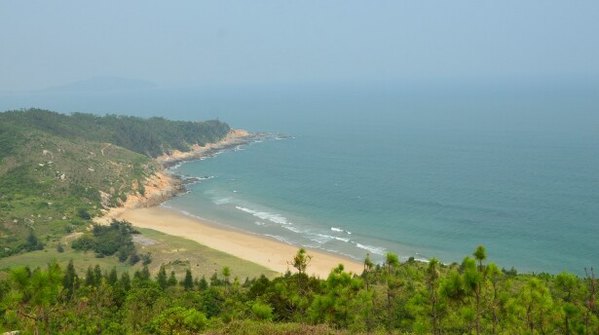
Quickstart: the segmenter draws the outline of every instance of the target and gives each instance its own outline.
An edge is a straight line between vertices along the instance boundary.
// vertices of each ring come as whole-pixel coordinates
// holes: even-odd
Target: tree
[[[577,312],[577,307],[572,303],[577,285],[578,279],[573,275],[568,273],[562,272],[556,276],[555,281],[556,286],[559,290],[557,291],[560,297],[563,302],[562,307],[564,314],[564,333],[567,335],[571,334],[571,328],[572,319]]]
[[[499,323],[499,317],[498,312],[500,308],[499,286],[499,282],[503,276],[503,273],[499,269],[494,263],[488,263],[486,270],[487,277],[492,285],[492,295],[490,303],[491,316],[492,322],[492,334],[497,334],[497,330]]]
[[[486,250],[483,245],[479,245],[476,249],[473,255],[478,262],[479,264],[478,268],[479,272],[482,272],[483,270],[483,266],[482,262],[487,259]]]
[[[171,271],[170,275],[167,282],[168,286],[176,286],[178,282],[176,278],[175,273],[174,271]]]
[[[96,280],[95,274],[91,266],[91,264],[87,269],[86,275],[85,278],[85,285],[88,286],[96,286],[97,281]]]
[[[119,286],[125,291],[129,291],[131,288],[131,280],[129,275],[128,272],[125,272],[121,274],[121,277],[119,281]]]
[[[355,308],[365,308],[368,306],[354,306],[353,302],[361,288],[363,287],[363,283],[361,279],[357,277],[353,277],[348,273],[344,271],[344,267],[340,264],[338,267],[332,270],[324,284],[324,288],[323,292],[315,297],[310,307],[309,312],[310,317],[314,322],[323,321],[334,324],[339,327],[346,327],[352,323],[355,313]],[[363,303],[367,303],[371,299],[359,300]]]
[[[190,269],[186,269],[185,277],[184,278],[183,283],[184,289],[188,291],[189,290],[193,289],[193,277]]]
[[[40,242],[35,234],[34,233],[31,229],[26,239],[25,249],[28,251],[41,250],[44,248],[44,244]]]
[[[525,309],[526,322],[530,334],[534,334],[537,332],[543,334],[546,332],[547,317],[553,305],[553,301],[548,289],[544,282],[537,278],[533,277],[527,280],[525,286],[520,292],[520,303]]]
[[[116,267],[113,267],[110,272],[107,278],[108,284],[109,284],[114,287],[117,284],[118,280],[118,274],[116,270]]]
[[[204,275],[203,275],[199,281],[198,283],[198,287],[200,291],[203,291],[207,289],[208,287],[208,283]]]
[[[304,248],[300,248],[294,257],[292,263],[291,263],[294,268],[296,268],[299,274],[304,274],[312,258],[312,256],[307,254],[305,249]]]
[[[156,280],[159,286],[163,289],[165,289],[168,285],[168,283],[166,271],[164,265],[161,265],[159,271],[157,275]]]
[[[399,264],[399,259],[397,255],[398,254],[392,253],[391,252],[386,254],[386,258],[385,262],[387,269],[387,275],[391,275],[392,270],[398,266]]]
[[[484,279],[482,274],[479,272],[473,259],[469,257],[466,257],[462,264],[464,283],[468,293],[472,296],[474,296],[475,324],[475,329],[477,335],[481,333],[480,324],[481,306],[481,302],[482,288]]]
[[[374,264],[371,259],[369,253],[367,253],[364,263],[363,275],[366,286],[366,289],[369,290],[369,278],[368,278],[371,271],[374,266]]]
[[[393,290],[401,286],[401,281],[393,276],[394,270],[400,263],[397,254],[391,253],[391,252],[386,254],[386,258],[385,263],[387,272],[385,278],[387,288],[386,293],[387,291],[387,309],[389,316],[391,313],[392,304],[393,296]]]
[[[440,334],[439,321],[439,315],[438,306],[439,302],[438,291],[440,272],[438,268],[439,266],[439,261],[434,258],[429,261],[426,273],[426,281],[429,292],[429,301],[431,308],[431,316],[432,334]]]
[[[66,299],[71,300],[73,296],[78,285],[78,277],[75,270],[74,265],[72,260],[70,260],[67,266],[63,280],[63,286],[66,292]]]

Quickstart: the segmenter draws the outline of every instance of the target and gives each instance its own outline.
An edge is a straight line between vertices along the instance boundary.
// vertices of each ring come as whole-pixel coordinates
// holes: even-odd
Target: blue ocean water
[[[3,108],[29,107],[23,101],[37,101],[36,105],[68,112],[122,113],[146,116],[159,115],[181,119],[221,118],[235,127],[284,133],[288,138],[270,139],[224,152],[213,158],[182,164],[173,171],[179,174],[207,178],[189,187],[191,192],[168,201],[165,205],[208,220],[286,242],[341,254],[360,260],[368,253],[379,262],[386,252],[394,252],[405,258],[438,258],[444,262],[459,262],[480,244],[487,246],[489,260],[505,268],[516,267],[519,271],[552,272],[566,270],[582,274],[585,267],[599,267],[599,94],[598,85],[554,87],[548,86],[528,87],[509,85],[496,87],[434,88],[389,87],[332,89],[280,88],[248,89],[225,93],[196,90],[165,90],[105,95],[87,95],[79,98],[41,95],[4,100]]]
[[[363,259],[367,252],[380,261],[385,253],[391,251],[405,257],[427,258],[437,257],[446,262],[459,261],[481,243],[488,248],[490,259],[507,268],[512,266],[529,271],[577,271],[596,264],[598,253],[599,181],[596,174],[599,163],[596,148],[573,144],[565,145],[558,141],[544,138],[539,144],[527,136],[505,138],[479,134],[475,144],[468,133],[449,133],[426,138],[420,133],[400,133],[389,139],[365,138],[350,140],[343,133],[323,137],[299,134],[290,139],[266,141],[223,153],[215,158],[183,164],[174,171],[182,175],[211,177],[190,187],[190,193],[169,201],[167,205],[201,217],[289,243],[321,249]]]

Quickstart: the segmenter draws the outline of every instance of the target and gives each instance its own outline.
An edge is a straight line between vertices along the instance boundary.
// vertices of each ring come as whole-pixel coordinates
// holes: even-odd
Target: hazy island
[[[109,115],[74,114],[65,115],[43,110],[33,109],[0,113],[0,330],[25,333],[182,334],[335,334],[358,333],[432,334],[596,334],[599,330],[598,283],[591,268],[583,279],[571,274],[518,274],[515,269],[505,270],[488,261],[485,248],[480,246],[460,264],[445,265],[434,259],[422,263],[411,259],[401,263],[397,255],[388,253],[383,264],[374,264],[367,256],[362,264],[331,254],[303,249],[198,220],[156,205],[184,190],[184,180],[165,171],[168,166],[252,141],[257,135],[231,128],[222,121],[188,122]]]

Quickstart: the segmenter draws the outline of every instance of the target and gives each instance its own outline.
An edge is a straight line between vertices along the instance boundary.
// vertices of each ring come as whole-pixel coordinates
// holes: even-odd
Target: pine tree
[[[178,282],[176,278],[175,273],[174,271],[171,271],[168,280],[168,286],[176,286]]]
[[[190,269],[187,269],[185,275],[185,277],[183,281],[183,285],[185,290],[189,290],[193,289],[193,277]]]
[[[67,266],[64,278],[63,279],[63,286],[66,291],[66,296],[67,300],[70,300],[73,296],[76,289],[78,285],[78,278],[75,270],[74,265],[72,260],[70,260]]]
[[[90,265],[87,270],[85,278],[85,285],[88,286],[95,286],[96,284],[95,274],[91,266],[92,265]]]
[[[116,267],[113,267],[107,278],[108,282],[111,286],[115,286],[117,284],[118,280],[118,276],[117,272]]]
[[[164,289],[168,286],[167,277],[166,271],[164,265],[161,265],[159,271],[157,275],[156,280],[159,286],[163,289]]]
[[[123,272],[119,281],[119,284],[124,291],[129,291],[131,288],[131,280],[128,272]]]
[[[101,284],[103,276],[102,271],[99,265],[97,263],[94,268],[94,274],[95,282],[96,286],[99,286]]]
[[[204,290],[208,289],[208,283],[204,275],[203,275],[201,279],[199,280],[198,285],[200,291],[204,291]]]
[[[431,310],[430,317],[431,315],[432,333],[435,334],[440,334],[439,321],[439,299],[437,291],[439,283],[440,272],[438,268],[439,266],[439,261],[434,258],[430,260],[426,273],[426,282],[428,287],[429,293],[429,301],[431,306]]]

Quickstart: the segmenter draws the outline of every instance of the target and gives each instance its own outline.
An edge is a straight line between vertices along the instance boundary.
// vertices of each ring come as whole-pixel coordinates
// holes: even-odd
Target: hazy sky
[[[502,0],[498,1],[429,1],[425,0],[403,1],[282,1],[95,1],[15,1],[1,0],[0,5],[0,90],[23,90],[43,88],[98,76],[114,76],[149,80],[161,85],[261,84],[396,80],[450,80],[523,77],[599,76],[599,1]]]

